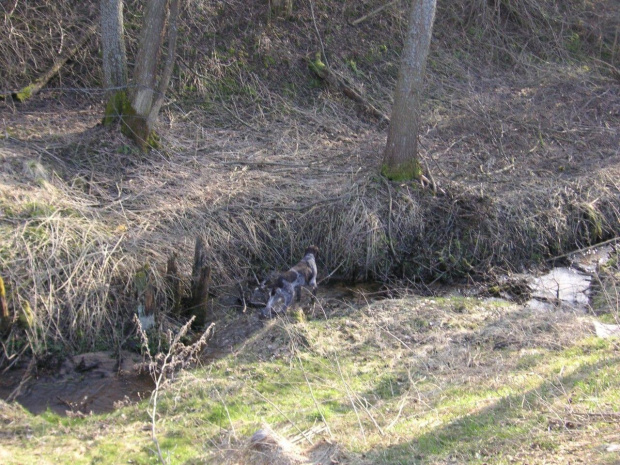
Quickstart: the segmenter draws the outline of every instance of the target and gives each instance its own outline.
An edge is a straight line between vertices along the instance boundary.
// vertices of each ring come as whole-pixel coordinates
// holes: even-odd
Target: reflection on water
[[[586,308],[589,302],[590,285],[592,280],[592,276],[570,268],[562,267],[553,269],[548,273],[538,277],[531,278],[530,283],[532,290],[532,295],[534,302],[530,302],[529,307],[543,309],[551,303],[576,308]]]

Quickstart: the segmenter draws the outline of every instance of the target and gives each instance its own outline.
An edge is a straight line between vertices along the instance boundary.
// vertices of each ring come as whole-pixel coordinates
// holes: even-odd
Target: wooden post
[[[10,315],[6,298],[6,294],[5,289],[4,282],[2,277],[0,277],[0,331],[4,332],[9,330],[12,324],[12,319]]]
[[[166,278],[168,285],[172,292],[173,303],[172,306],[172,312],[176,317],[180,316],[181,310],[181,281],[180,281],[177,263],[177,254],[173,253],[169,258],[167,262]]]
[[[199,236],[196,240],[194,262],[192,275],[191,302],[189,310],[190,315],[194,315],[196,317],[194,321],[194,326],[202,326],[206,323],[208,311],[208,299],[211,271],[207,263],[207,255],[204,240]]]
[[[137,305],[136,311],[143,327],[146,330],[158,323],[159,317],[156,306],[155,295],[156,290],[154,286],[149,265],[144,265],[142,269],[138,270],[134,278],[134,283],[136,291]]]

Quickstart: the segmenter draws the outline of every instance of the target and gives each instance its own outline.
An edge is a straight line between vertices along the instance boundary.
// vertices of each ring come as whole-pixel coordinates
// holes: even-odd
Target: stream
[[[79,415],[108,412],[150,396],[154,386],[150,375],[141,369],[143,360],[139,354],[123,351],[120,361],[108,352],[89,353],[68,358],[52,368],[33,370],[25,366],[6,371],[0,377],[0,399],[18,402],[33,414],[40,414],[48,409],[60,415]],[[527,283],[529,299],[524,306],[536,311],[573,311],[586,314],[590,309],[590,301],[594,276],[600,266],[608,261],[614,252],[614,246],[608,245],[569,256],[570,266],[557,267],[542,275],[523,274],[506,278]],[[249,309],[232,323],[220,326],[203,355],[207,361],[228,354],[234,345],[244,340],[263,325]],[[322,287],[319,291],[319,300],[363,306],[365,299],[377,294],[379,286],[371,284],[350,288],[341,283]],[[620,325],[605,324],[594,321],[596,333],[599,337],[620,336]],[[443,295],[463,294],[463,289],[444,288]]]

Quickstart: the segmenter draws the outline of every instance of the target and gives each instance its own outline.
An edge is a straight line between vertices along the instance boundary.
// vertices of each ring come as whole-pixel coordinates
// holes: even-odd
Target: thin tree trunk
[[[100,0],[101,42],[102,42],[103,58],[104,85],[108,96],[120,89],[126,87],[128,81],[126,52],[124,38],[123,8],[123,4],[122,0]]]
[[[103,61],[104,87],[106,91],[107,102],[104,120],[104,124],[111,124],[121,119],[127,108],[127,84],[128,80],[126,52],[124,39],[123,0],[100,0],[100,20]]]
[[[152,106],[147,119],[148,126],[152,128],[156,122],[159,112],[164,101],[166,92],[173,72],[176,55],[177,33],[178,33],[177,22],[179,7],[179,0],[170,0],[168,27],[168,41],[167,54],[164,69],[160,78],[156,93],[155,100]]]
[[[92,35],[96,31],[96,27],[90,26],[76,45],[69,50],[64,56],[56,60],[52,66],[43,74],[32,83],[16,92],[12,93],[13,98],[21,102],[22,102],[30,98],[39,92],[49,81],[53,77],[57,74],[60,70],[77,52],[81,50]]]
[[[405,180],[421,178],[422,172],[418,157],[419,118],[424,72],[429,49],[435,12],[436,0],[413,0],[410,16],[408,32],[402,56],[402,61],[395,93],[392,113],[382,169],[382,173],[391,180]]]
[[[146,149],[151,131],[148,120],[153,102],[158,62],[164,37],[164,30],[168,0],[149,0],[147,4],[143,23],[139,49],[136,59],[136,67],[134,77],[134,87],[131,97],[132,114],[128,116],[128,127],[130,135],[142,149]]]

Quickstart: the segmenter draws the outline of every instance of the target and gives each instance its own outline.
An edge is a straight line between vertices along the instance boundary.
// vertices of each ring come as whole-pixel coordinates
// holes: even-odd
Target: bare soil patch
[[[39,369],[32,366],[20,368],[4,372],[0,380],[0,399],[16,401],[33,414],[39,414],[49,410],[57,414],[75,416],[109,412],[148,397],[153,388],[153,382],[148,370],[144,369],[141,356],[127,351],[122,351],[120,360],[107,352],[87,353],[64,360],[55,367],[51,364]]]

